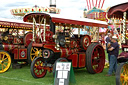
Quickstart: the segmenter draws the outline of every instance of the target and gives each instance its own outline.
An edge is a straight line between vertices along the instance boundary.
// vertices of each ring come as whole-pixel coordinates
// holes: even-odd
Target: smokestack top
[[[50,7],[56,7],[56,0],[50,0]]]

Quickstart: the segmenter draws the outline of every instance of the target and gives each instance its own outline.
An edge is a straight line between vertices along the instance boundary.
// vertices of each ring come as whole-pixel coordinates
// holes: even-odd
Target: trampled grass
[[[33,78],[30,72],[30,66],[25,66],[20,69],[14,69],[10,68],[7,72],[0,74],[0,85],[52,85],[54,84],[54,80],[53,75],[52,73],[47,73],[47,75],[43,78],[37,79]],[[107,74],[108,68],[103,70],[103,72],[98,74],[89,74],[86,69],[87,68],[82,68],[84,69],[74,69],[75,76],[76,82],[76,84],[71,83],[70,85],[116,85],[115,82],[115,76],[108,77],[104,76]]]

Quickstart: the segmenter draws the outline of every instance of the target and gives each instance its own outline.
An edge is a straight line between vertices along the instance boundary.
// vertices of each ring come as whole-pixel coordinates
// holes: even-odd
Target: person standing
[[[108,54],[108,60],[110,64],[110,55],[108,49],[110,47],[112,35],[111,33],[108,33],[108,37],[106,37],[106,50]]]
[[[113,71],[116,72],[117,66],[117,59],[119,52],[119,45],[117,41],[117,37],[116,36],[112,36],[111,43],[112,41],[111,46],[112,47],[108,48],[108,49],[110,56],[109,68],[108,73],[106,76],[112,76]]]

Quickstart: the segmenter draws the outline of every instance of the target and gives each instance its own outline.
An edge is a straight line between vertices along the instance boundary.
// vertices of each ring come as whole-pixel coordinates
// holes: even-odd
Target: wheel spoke
[[[99,54],[97,50],[96,49],[93,55],[94,57],[98,57],[98,53]]]
[[[2,59],[3,60],[5,56],[5,54],[3,54]]]
[[[39,70],[37,70],[37,74],[39,75]]]
[[[124,67],[122,72],[125,73],[125,69]]]
[[[36,66],[34,67],[38,66],[36,62],[34,66]]]
[[[36,68],[34,68],[34,72],[37,73],[38,69]]]
[[[0,60],[2,60],[1,56],[1,52],[0,55]]]
[[[4,61],[4,63],[9,63],[9,61]]]
[[[7,57],[2,60],[4,61],[9,58]]]
[[[42,52],[41,48],[39,51]]]
[[[39,62],[40,67],[42,62],[40,61],[39,61]]]
[[[120,80],[122,84],[124,81],[124,79],[122,78]]]
[[[34,66],[34,70],[37,70],[37,66]]]
[[[31,53],[31,55],[35,55],[35,53]]]
[[[94,59],[92,65],[97,65],[98,64],[97,60]]]
[[[42,74],[42,70],[39,70],[40,76]]]
[[[97,47],[95,53],[98,54],[99,52],[98,53],[98,49]]]
[[[3,63],[2,65],[2,72],[3,70]]]
[[[120,77],[120,81],[123,82],[124,79],[124,75]]]
[[[34,72],[37,74],[38,73],[38,69],[37,68]]]
[[[32,48],[32,51],[35,52],[34,48]]]
[[[3,66],[5,66],[7,69],[7,67],[4,63]]]
[[[125,85],[125,81],[124,81],[122,85]]]
[[[93,65],[94,70],[97,70],[98,66],[99,65]]]
[[[39,62],[37,60],[36,63],[37,67],[39,64]]]
[[[126,68],[126,66],[124,66],[123,69],[123,73],[127,73]]]
[[[42,69],[42,73],[43,72],[46,70]]]
[[[31,59],[34,60],[36,56],[35,56]]]
[[[37,52],[38,50],[38,48],[34,48],[36,49]]]

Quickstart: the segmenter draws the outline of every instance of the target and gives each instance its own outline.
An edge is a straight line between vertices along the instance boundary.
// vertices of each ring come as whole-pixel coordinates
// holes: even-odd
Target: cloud
[[[13,17],[10,12],[11,9],[22,8],[28,8],[28,7],[30,8],[34,6],[35,5],[37,5],[41,7],[49,7],[49,1],[51,0],[10,0],[12,1],[8,0],[0,0],[0,18],[4,17],[8,18],[12,18]],[[71,17],[75,18],[78,17],[82,17],[83,15],[83,11],[86,6],[87,9],[87,5],[86,0],[56,0],[57,8],[61,9],[61,15],[67,17]],[[127,2],[127,0],[105,0],[104,4],[103,9],[107,9],[106,8],[120,3]],[[92,0],[94,1],[96,1],[96,0]],[[89,0],[91,1],[93,1],[91,0]],[[102,1],[104,0],[100,0]],[[99,4],[98,2],[97,4]],[[95,5],[95,2],[94,3]]]
[[[105,0],[103,9],[107,9],[105,8],[109,7],[119,4],[123,3],[128,2],[128,0]]]
[[[0,12],[7,10],[7,8],[3,7],[1,9],[0,7]]]
[[[18,7],[30,5],[30,3],[26,2],[17,2],[13,3],[9,3],[4,6],[8,7]]]

